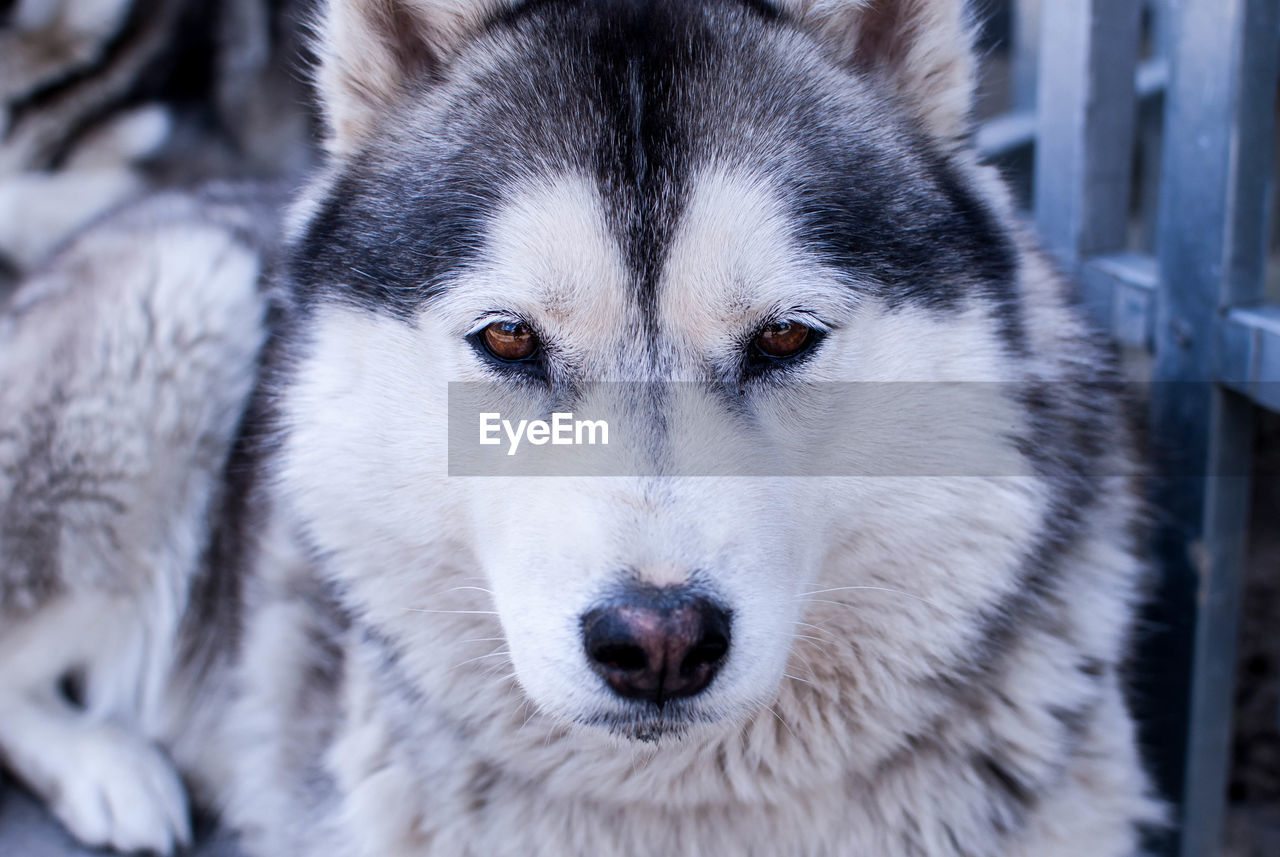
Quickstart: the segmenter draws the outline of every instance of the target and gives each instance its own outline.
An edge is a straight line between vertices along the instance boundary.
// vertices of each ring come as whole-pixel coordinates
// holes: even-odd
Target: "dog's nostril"
[[[703,666],[714,665],[726,655],[728,650],[728,641],[724,636],[717,633],[707,634],[701,642],[692,649],[682,662],[680,668],[682,673],[689,673]]]
[[[708,686],[729,652],[729,613],[703,597],[694,595],[682,587],[665,589],[635,587],[610,604],[590,611],[582,619],[583,644],[591,667],[621,696],[648,700],[660,706],[670,698],[696,695]]]
[[[619,644],[605,644],[594,649],[590,652],[592,659],[608,668],[626,671],[633,671],[642,670],[646,667],[647,659],[644,650],[637,645]]]

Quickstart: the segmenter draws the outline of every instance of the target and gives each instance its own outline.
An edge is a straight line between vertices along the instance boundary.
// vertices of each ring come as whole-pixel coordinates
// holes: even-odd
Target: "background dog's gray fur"
[[[104,213],[147,192],[220,176],[298,176],[310,164],[310,111],[306,104],[301,28],[307,5],[299,0],[229,0],[212,4],[191,0],[18,0],[7,5],[0,20],[0,299],[21,274],[34,269],[77,230]]]

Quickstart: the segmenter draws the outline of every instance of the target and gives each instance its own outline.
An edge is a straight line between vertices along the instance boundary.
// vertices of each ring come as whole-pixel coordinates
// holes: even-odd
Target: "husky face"
[[[807,682],[803,639],[840,649],[826,658],[868,694],[845,705],[874,714],[879,670],[922,680],[988,632],[985,623],[1013,593],[1045,501],[1015,446],[1021,430],[1017,409],[997,394],[976,420],[921,426],[891,408],[834,406],[824,390],[850,382],[1006,381],[1021,343],[1012,241],[998,221],[946,140],[946,102],[911,110],[887,72],[844,63],[792,9],[721,0],[699,3],[536,3],[501,12],[429,65],[431,85],[399,86],[374,123],[332,94],[335,166],[302,209],[291,271],[295,307],[280,412],[287,429],[279,474],[292,508],[353,613],[390,641],[421,688],[469,686],[440,704],[503,684],[467,639],[505,642],[522,691],[552,718],[643,740],[726,727],[766,711],[785,681]],[[628,466],[600,476],[449,477],[449,382],[485,385],[510,414],[605,413],[624,436],[617,445]],[[1010,459],[1003,477],[866,473],[889,452],[944,459],[978,439]]]

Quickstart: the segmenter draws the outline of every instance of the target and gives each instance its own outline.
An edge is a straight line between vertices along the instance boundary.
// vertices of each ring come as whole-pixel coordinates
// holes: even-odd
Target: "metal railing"
[[[1033,212],[1046,246],[1078,277],[1088,312],[1124,346],[1146,349],[1151,355],[1150,423],[1157,446],[1178,456],[1177,474],[1155,478],[1156,552],[1164,573],[1140,648],[1137,708],[1157,780],[1178,809],[1178,830],[1158,848],[1177,857],[1212,857],[1220,852],[1225,812],[1254,407],[1280,410],[1280,306],[1264,302],[1280,40],[1280,0],[1013,0],[1013,111],[986,123],[977,135],[980,149],[997,156],[1022,146],[1035,146]],[[1158,168],[1149,171],[1153,251],[1130,250],[1134,152],[1142,134],[1138,116],[1146,116],[1161,142]],[[1140,60],[1144,38],[1149,58]]]

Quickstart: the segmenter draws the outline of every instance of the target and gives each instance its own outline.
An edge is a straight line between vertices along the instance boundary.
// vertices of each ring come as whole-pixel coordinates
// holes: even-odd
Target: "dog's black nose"
[[[694,595],[680,586],[663,589],[636,589],[602,607],[591,610],[581,618],[585,649],[592,668],[622,697],[648,700],[661,707],[669,699],[697,694],[708,686],[728,654],[730,637],[730,614],[704,597]]]

